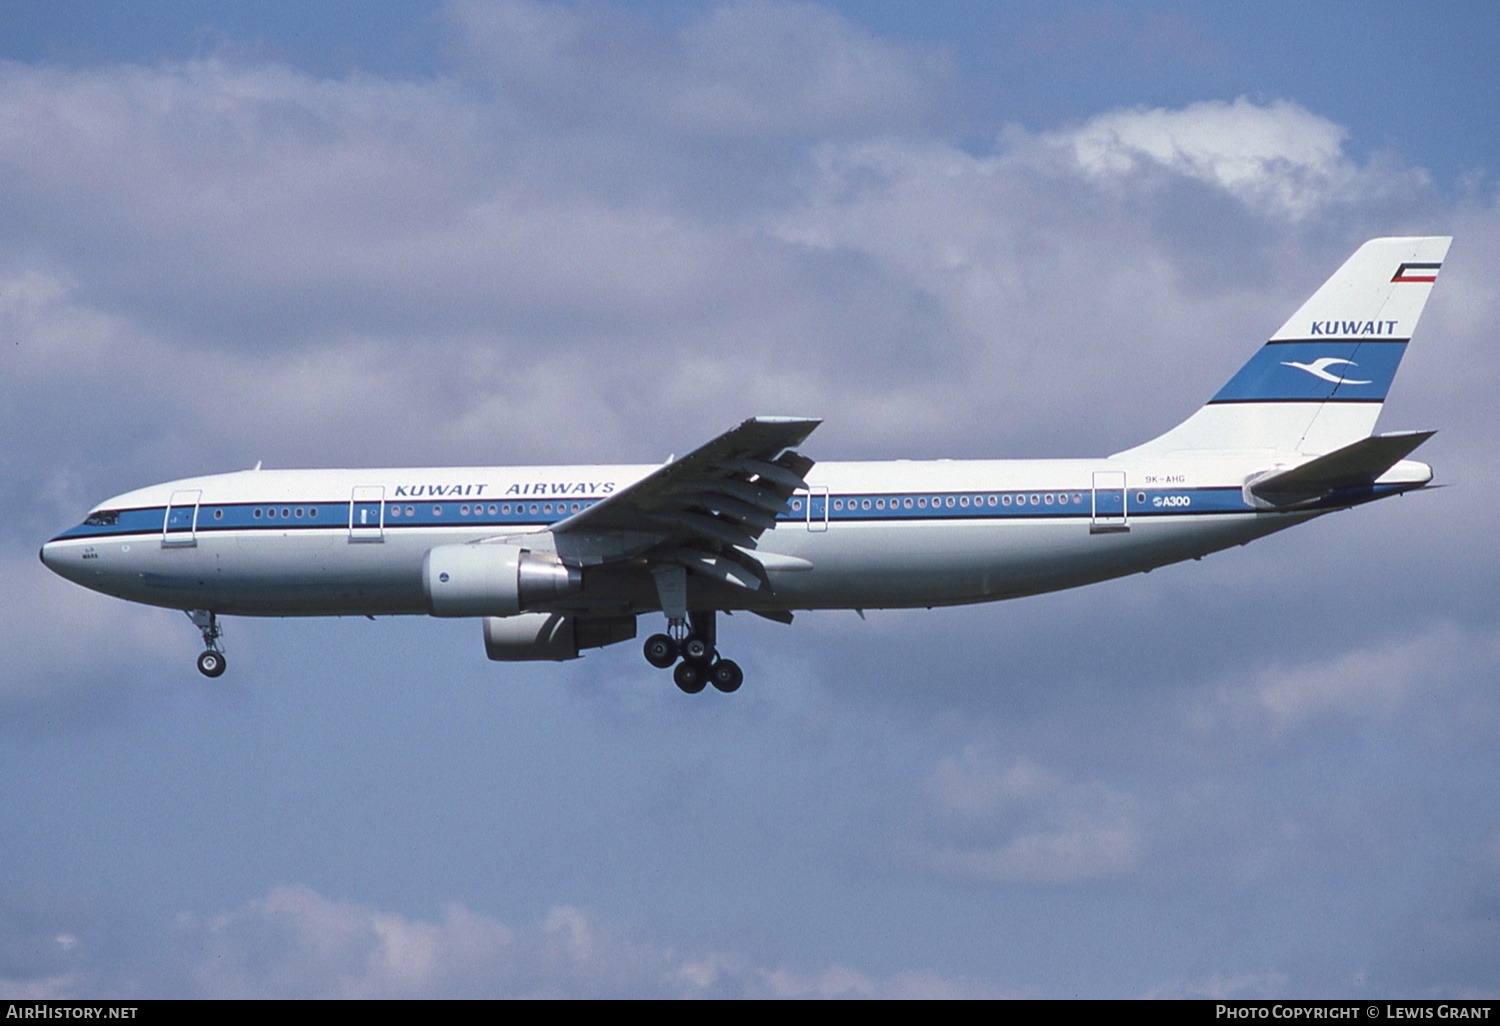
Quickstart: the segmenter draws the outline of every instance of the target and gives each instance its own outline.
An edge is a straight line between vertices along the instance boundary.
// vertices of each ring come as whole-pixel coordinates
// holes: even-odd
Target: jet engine
[[[423,562],[423,586],[431,615],[446,617],[506,617],[579,591],[583,583],[580,569],[564,565],[549,553],[537,553],[513,544],[495,543],[491,544],[462,544],[439,546],[428,551]]]
[[[578,658],[582,649],[595,648],[634,638],[636,634],[636,617],[632,615],[612,617],[581,617],[560,613],[531,612],[505,617],[485,617],[483,623],[486,652],[489,659],[499,661],[551,660],[558,661]]]

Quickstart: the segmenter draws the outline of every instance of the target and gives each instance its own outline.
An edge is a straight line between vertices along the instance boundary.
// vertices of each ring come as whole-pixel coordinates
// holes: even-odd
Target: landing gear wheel
[[[708,682],[708,674],[705,668],[699,663],[691,661],[684,661],[679,663],[674,671],[674,681],[680,690],[688,694],[696,694],[702,691]]]
[[[223,634],[216,615],[212,610],[194,609],[184,611],[194,626],[199,629],[205,649],[197,659],[197,669],[206,677],[215,678],[223,674],[226,668],[226,661],[219,642]]]
[[[643,648],[645,659],[653,666],[662,670],[671,667],[678,657],[678,645],[672,638],[665,634],[656,634],[649,637],[645,643]]]
[[[742,685],[744,677],[742,670],[734,661],[726,659],[722,659],[712,664],[708,672],[708,678],[715,688],[724,693],[734,693]]]
[[[683,659],[690,662],[705,663],[711,660],[713,653],[712,645],[704,638],[697,634],[691,634],[681,643],[681,654]]]

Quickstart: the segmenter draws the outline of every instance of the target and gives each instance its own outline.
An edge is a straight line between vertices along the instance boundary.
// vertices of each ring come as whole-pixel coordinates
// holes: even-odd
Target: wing
[[[644,556],[653,564],[680,565],[691,571],[754,589],[764,582],[764,568],[752,554],[760,537],[786,511],[793,492],[807,487],[804,477],[815,461],[791,449],[805,440],[821,420],[753,417],[681,458],[668,462],[636,483],[551,527],[560,559],[575,566],[596,565]]]

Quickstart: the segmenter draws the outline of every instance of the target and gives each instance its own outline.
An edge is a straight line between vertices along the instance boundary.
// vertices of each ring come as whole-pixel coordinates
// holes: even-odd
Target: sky
[[[1500,570],[1484,489],[1500,476],[1494,426],[1500,249],[1495,5],[1261,4],[546,3],[51,3],[0,7],[0,780],[0,997],[1494,997],[1500,990]],[[720,643],[747,671],[740,693],[683,696],[628,643],[565,664],[488,664],[477,624],[426,619],[225,619],[229,673],[210,683],[194,671],[198,634],[181,614],[93,595],[45,572],[36,549],[104,498],[151,482],[251,467],[660,462],[757,413],[824,417],[805,449],[815,459],[1102,456],[1153,437],[1196,409],[1363,240],[1395,234],[1453,234],[1455,243],[1381,420],[1381,429],[1440,429],[1421,452],[1444,487],[1328,517],[1255,545],[1085,589],[963,610],[800,613],[791,627],[742,616],[722,621]]]

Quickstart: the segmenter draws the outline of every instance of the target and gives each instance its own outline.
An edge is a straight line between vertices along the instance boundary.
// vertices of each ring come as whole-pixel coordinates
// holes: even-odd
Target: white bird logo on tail
[[[1330,372],[1328,368],[1338,364],[1357,366],[1355,362],[1347,359],[1332,357],[1322,357],[1309,364],[1291,361],[1282,361],[1282,365],[1293,367],[1306,372],[1323,380],[1336,384],[1363,385],[1373,383],[1368,380],[1358,380],[1348,379]]]

